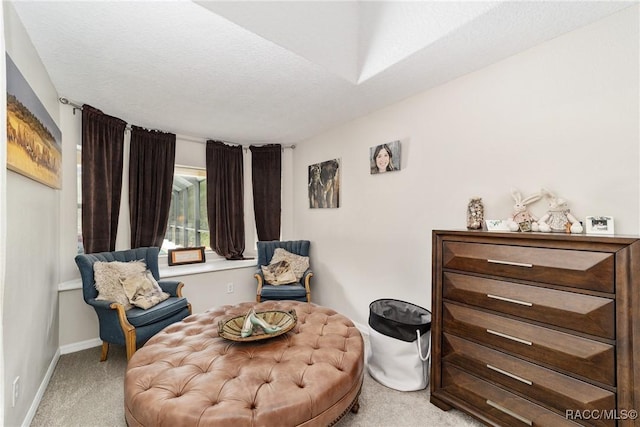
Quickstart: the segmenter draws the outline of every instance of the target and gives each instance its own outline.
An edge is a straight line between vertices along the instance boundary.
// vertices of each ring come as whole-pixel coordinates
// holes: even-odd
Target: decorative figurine
[[[539,231],[539,226],[537,222],[537,218],[528,210],[528,205],[540,199],[542,194],[536,193],[529,196],[523,200],[520,192],[516,190],[512,190],[512,196],[515,202],[512,214],[507,220],[507,225],[511,231]]]
[[[548,212],[538,220],[540,232],[543,232],[582,233],[583,228],[579,221],[571,214],[566,201],[564,199],[556,197],[554,194],[547,190],[542,189],[542,192],[548,200]]]
[[[251,321],[252,316],[256,315],[253,306],[249,311],[245,316],[245,317],[241,331],[241,337],[244,338],[251,336],[253,332],[253,325]]]
[[[272,325],[268,323],[257,315],[253,307],[252,307],[246,315],[244,320],[242,329],[240,334],[243,339],[252,335],[254,331],[254,326],[259,326],[265,333],[270,334],[280,331],[281,327],[276,325]]]
[[[484,208],[481,197],[476,197],[471,199],[470,200],[467,210],[467,229],[473,230],[482,229],[484,220]]]
[[[269,324],[264,320],[256,315],[255,312],[250,317],[251,322],[253,325],[261,327],[265,333],[270,334],[272,334],[282,329],[278,326]]]

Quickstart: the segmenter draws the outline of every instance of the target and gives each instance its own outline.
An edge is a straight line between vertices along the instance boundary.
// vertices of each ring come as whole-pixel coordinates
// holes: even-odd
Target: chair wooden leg
[[[102,362],[106,361],[108,353],[109,347],[109,343],[104,341],[103,341],[102,345],[102,349],[100,361]]]
[[[313,276],[313,273],[311,272],[307,274],[304,279],[304,284],[306,292],[306,298],[308,303],[311,303],[310,288],[310,281]]]
[[[263,278],[261,274],[256,273],[254,276],[255,277],[257,281],[256,298],[256,302],[261,302],[261,294],[263,283]]]
[[[125,336],[126,342],[126,347],[127,359],[128,361],[132,357],[136,350],[136,336],[135,329],[131,330],[133,331],[128,331],[125,333],[126,337]]]
[[[136,350],[136,331],[134,327],[128,322],[124,308],[121,304],[112,303],[110,307],[117,310],[119,322],[125,337],[125,344],[127,356],[127,361],[132,357]]]

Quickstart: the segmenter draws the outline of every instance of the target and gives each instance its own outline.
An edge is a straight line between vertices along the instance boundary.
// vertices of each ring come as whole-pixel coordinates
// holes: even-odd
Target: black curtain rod
[[[274,144],[252,144],[249,146],[243,146],[244,151],[248,151],[250,148],[250,146],[259,147],[269,145],[276,145]],[[278,144],[281,145],[281,150],[288,149],[295,149],[296,147],[297,146],[295,144],[287,145]]]
[[[70,101],[65,97],[59,97],[59,102],[65,105],[69,105],[73,107],[74,111],[74,115],[76,109],[82,111],[82,106]]]
[[[73,108],[73,112],[75,115],[75,110],[79,110],[82,111],[82,106],[69,100],[68,98],[64,97],[59,97],[59,102],[65,105],[69,105]],[[236,143],[222,140],[221,142],[234,145],[238,145],[243,146],[244,150],[248,150],[248,147],[241,144]],[[295,149],[295,143],[290,145],[283,145],[282,147],[283,149],[288,148]],[[212,138],[202,138],[190,137],[188,138],[199,139],[210,140],[219,140]],[[269,145],[271,144],[250,144],[254,146],[260,146]],[[131,125],[127,123],[126,129],[130,131],[131,129]],[[165,131],[158,130],[156,131],[163,132]],[[177,138],[180,139],[185,139],[183,138]],[[181,136],[186,136],[185,134]]]

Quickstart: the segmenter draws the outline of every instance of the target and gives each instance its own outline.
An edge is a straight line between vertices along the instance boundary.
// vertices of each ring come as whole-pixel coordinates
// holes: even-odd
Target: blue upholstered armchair
[[[154,247],[118,251],[76,255],[75,260],[80,271],[83,284],[83,297],[86,303],[94,308],[98,316],[100,337],[103,342],[102,347],[101,361],[106,361],[110,343],[126,346],[127,359],[131,358],[138,346],[144,344],[147,340],[167,326],[182,319],[191,314],[191,306],[181,294],[183,283],[169,280],[159,280],[158,256],[160,248]],[[143,260],[164,292],[169,293],[170,297],[156,305],[145,310],[136,307],[126,310],[122,304],[96,299],[98,292],[95,286],[94,271],[93,264],[98,261],[109,262],[116,261],[125,262]]]
[[[309,257],[310,240],[298,240],[296,241],[261,241],[257,242],[257,253],[258,257],[257,270],[254,276],[258,282],[256,300],[258,302],[268,300],[294,300],[306,302],[311,302],[310,293],[310,280],[313,275],[311,268],[306,270],[299,282],[291,284],[277,285],[277,286],[266,283],[264,277],[261,267],[269,265],[274,253],[277,248],[282,248],[291,253],[302,256]]]

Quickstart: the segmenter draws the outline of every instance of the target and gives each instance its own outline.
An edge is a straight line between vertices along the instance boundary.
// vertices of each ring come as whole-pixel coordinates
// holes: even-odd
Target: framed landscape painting
[[[53,188],[61,189],[61,162],[62,158],[61,139],[61,132],[36,95],[9,56],[6,54],[7,88],[7,168]]]

